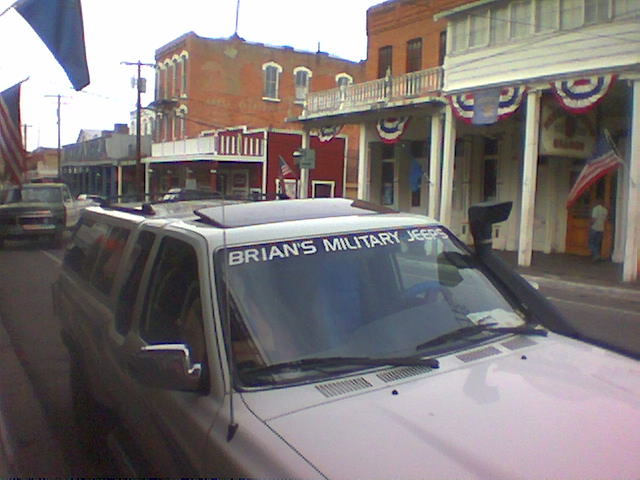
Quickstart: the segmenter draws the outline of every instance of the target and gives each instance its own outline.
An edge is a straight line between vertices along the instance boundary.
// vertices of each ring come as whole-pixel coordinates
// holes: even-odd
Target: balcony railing
[[[302,116],[307,117],[327,114],[349,112],[362,110],[373,105],[389,103],[416,98],[439,95],[442,84],[442,67],[435,68],[408,73],[401,76],[384,78],[357,84],[353,84],[329,90],[308,93],[305,109]]]

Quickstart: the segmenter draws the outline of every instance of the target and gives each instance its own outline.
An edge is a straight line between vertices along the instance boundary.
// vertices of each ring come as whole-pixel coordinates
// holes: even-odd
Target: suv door
[[[152,470],[144,474],[179,476],[192,475],[201,471],[204,460],[202,456],[208,432],[221,405],[211,393],[209,369],[217,355],[212,355],[215,345],[211,333],[211,317],[210,296],[202,293],[210,291],[205,244],[200,239],[165,236],[160,240],[156,253],[152,254],[150,271],[143,281],[147,286],[146,292],[140,292],[139,316],[126,337],[123,347],[128,363],[133,360],[144,345],[183,344],[189,349],[193,363],[200,363],[203,368],[202,381],[198,391],[181,391],[147,387],[129,374],[123,393],[135,406],[136,418],[129,418],[128,426],[132,435],[138,442],[138,450],[143,453]],[[127,283],[125,282],[120,302],[127,302]]]

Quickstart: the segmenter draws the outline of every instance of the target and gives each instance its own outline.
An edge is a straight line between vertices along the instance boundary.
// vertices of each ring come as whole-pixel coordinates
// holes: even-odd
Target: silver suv
[[[54,286],[54,304],[62,322],[62,335],[72,358],[71,380],[77,415],[97,453],[108,447],[127,475],[312,478],[632,478],[640,471],[640,373],[638,361],[580,340],[579,336],[536,290],[493,256],[487,246],[493,222],[505,220],[511,205],[481,205],[470,209],[470,220],[477,246],[471,251],[444,226],[427,217],[399,213],[363,202],[343,199],[312,199],[237,203],[214,201],[169,203],[128,208],[86,208],[65,256],[63,271]]]

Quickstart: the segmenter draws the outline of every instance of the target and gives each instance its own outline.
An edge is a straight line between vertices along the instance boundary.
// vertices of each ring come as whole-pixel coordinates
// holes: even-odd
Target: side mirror
[[[201,363],[191,363],[189,348],[183,344],[162,344],[158,345],[143,346],[129,361],[128,365],[132,376],[141,383],[150,387],[172,390],[193,391],[201,390],[202,367]]]
[[[474,241],[476,253],[481,256],[487,251],[491,249],[492,225],[506,220],[509,216],[512,206],[512,202],[486,202],[473,205],[469,208],[468,212],[470,228]]]

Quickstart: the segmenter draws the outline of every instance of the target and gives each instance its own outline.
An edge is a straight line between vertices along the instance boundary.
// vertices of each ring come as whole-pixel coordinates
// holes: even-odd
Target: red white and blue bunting
[[[589,111],[602,100],[616,80],[616,75],[603,75],[570,80],[555,81],[550,83],[553,92],[557,99],[564,109],[574,113],[583,113]]]
[[[517,111],[522,102],[522,100],[526,91],[526,87],[522,86],[520,87],[507,87],[500,90],[498,105],[498,112],[497,119],[502,120],[507,118]],[[474,93],[462,93],[464,94],[453,95],[448,98],[455,114],[458,118],[466,123],[472,124],[474,113]]]
[[[332,125],[328,126],[324,126],[317,129],[313,132],[316,133],[318,137],[321,142],[328,142],[338,135],[341,131],[343,127],[342,125]]]
[[[395,143],[399,141],[407,126],[410,117],[399,117],[395,118],[391,118],[381,119],[377,122],[376,126],[379,136],[384,143],[391,144]]]

